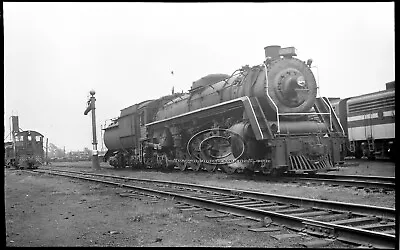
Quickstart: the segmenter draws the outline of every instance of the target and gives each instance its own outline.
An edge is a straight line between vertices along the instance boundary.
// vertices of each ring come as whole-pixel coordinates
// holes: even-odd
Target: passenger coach
[[[386,84],[386,90],[371,93],[344,99],[334,105],[342,125],[348,138],[347,147],[349,155],[353,155],[357,158],[365,156],[372,160],[376,157],[389,157],[394,160],[395,152],[395,86],[394,81]]]

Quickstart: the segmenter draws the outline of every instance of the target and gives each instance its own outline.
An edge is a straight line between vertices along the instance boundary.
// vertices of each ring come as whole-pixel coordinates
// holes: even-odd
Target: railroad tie
[[[220,222],[231,222],[243,220],[247,219],[243,216],[243,217],[230,218],[224,219],[220,219],[216,221]]]
[[[283,234],[279,235],[274,235],[270,236],[278,240],[281,240],[289,238],[301,237],[301,235],[299,234]]]
[[[326,246],[333,242],[335,240],[329,239],[318,239],[303,243],[300,244],[308,248],[317,248]]]
[[[184,211],[196,211],[203,210],[203,208],[195,207],[190,207],[192,208],[188,207],[190,208],[182,208],[179,210]]]
[[[208,218],[220,218],[227,217],[231,216],[229,214],[225,214],[221,213],[217,214],[213,213],[214,214],[206,214],[205,216]]]
[[[271,232],[278,231],[282,230],[282,228],[278,226],[272,227],[268,226],[270,227],[251,228],[249,228],[248,231],[261,232]]]

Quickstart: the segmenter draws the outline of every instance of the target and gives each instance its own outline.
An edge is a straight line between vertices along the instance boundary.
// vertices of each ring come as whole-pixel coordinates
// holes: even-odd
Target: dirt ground
[[[346,160],[346,164],[339,168],[339,171],[329,172],[333,174],[353,175],[357,175],[378,176],[382,176],[395,177],[395,162],[389,161],[382,161],[377,160],[375,161],[371,161],[364,159],[357,160],[357,159]]]
[[[119,188],[61,177],[29,173],[19,170],[5,169],[5,200],[6,246],[156,246],[214,246],[259,247],[276,248],[280,247],[293,248],[300,248],[304,247],[303,243],[318,239],[307,235],[296,234],[296,237],[278,240],[272,235],[293,234],[295,233],[280,226],[276,232],[252,232],[232,222],[219,222],[214,218],[206,218],[202,212],[195,214],[188,212],[183,212],[174,207],[174,200],[164,200],[154,203],[146,199],[139,200],[118,195],[127,191]],[[320,247],[329,248],[347,248],[353,247],[337,241],[329,241]]]

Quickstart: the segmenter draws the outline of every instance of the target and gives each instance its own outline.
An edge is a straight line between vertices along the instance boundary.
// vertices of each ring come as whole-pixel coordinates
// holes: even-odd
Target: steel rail
[[[345,180],[337,179],[327,179],[317,178],[291,177],[294,179],[290,179],[291,178],[289,177],[285,177],[289,179],[283,179],[281,180],[286,180],[294,182],[298,181],[307,182],[316,182],[326,184],[336,185],[347,186],[351,186],[367,188],[375,188],[387,190],[393,190],[395,189],[395,185],[394,183],[386,182],[381,182],[363,181],[357,180],[343,179]]]
[[[349,175],[338,175],[319,173],[287,173],[282,176],[278,179],[273,177],[260,175],[258,176],[248,177],[248,179],[255,179],[260,181],[281,182],[296,181],[296,179],[290,179],[293,178],[297,178],[298,181],[312,181],[327,184],[346,186],[350,186],[366,188],[373,188],[387,190],[394,190],[396,186],[395,183],[395,177],[375,176]],[[105,169],[115,169],[111,168],[103,167]],[[241,178],[246,175],[240,175]]]
[[[310,233],[318,229],[326,235],[333,234],[339,240],[353,243],[364,244],[367,242],[377,248],[395,248],[396,243],[396,237],[393,235],[377,232],[370,231],[358,228],[318,221],[310,219],[297,217],[285,214],[281,214],[276,212],[263,210],[255,208],[226,203],[208,199],[190,196],[183,194],[130,185],[111,181],[95,179],[87,177],[72,175],[58,172],[67,172],[69,171],[47,170],[32,170],[32,172],[38,172],[80,179],[86,180],[138,190],[142,192],[154,195],[164,195],[170,197],[174,197],[175,200],[208,207],[246,216],[257,220],[261,220],[267,216],[271,218],[276,223],[281,223],[290,225],[293,229]],[[97,176],[100,174],[77,172],[77,174],[84,175],[93,175]],[[106,177],[119,178],[116,176],[106,176]],[[308,231],[305,229],[311,229]]]
[[[169,181],[145,179],[136,178],[102,174],[92,173],[85,173],[77,171],[57,170],[48,169],[48,170],[72,173],[95,175],[95,176],[115,178],[126,180],[148,182],[166,184],[171,184],[186,187],[195,188],[203,190],[215,192],[232,195],[233,194],[239,194],[251,198],[292,204],[304,206],[313,207],[332,209],[345,212],[351,211],[354,213],[359,213],[364,215],[377,216],[393,219],[397,218],[395,209],[384,207],[380,207],[360,204],[356,204],[334,201],[319,200],[307,198],[288,196],[283,195],[271,194],[260,192],[237,189],[232,189],[193,184]]]
[[[288,174],[284,176],[292,177],[296,177],[317,178],[332,179],[353,180],[363,181],[380,182],[391,183],[395,184],[395,177],[377,176],[354,175],[340,175],[328,174],[320,173],[317,173],[313,174]]]

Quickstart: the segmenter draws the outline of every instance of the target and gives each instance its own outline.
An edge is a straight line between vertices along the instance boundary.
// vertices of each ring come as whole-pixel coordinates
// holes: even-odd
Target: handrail
[[[328,108],[329,110],[330,129],[332,131],[333,131],[332,122],[332,111],[335,115],[337,119],[337,117],[336,114],[333,112],[330,106],[320,94],[320,90],[318,85],[319,83],[319,70],[317,66],[313,66],[310,68],[315,68],[317,71],[317,88],[319,97],[320,97]],[[340,125],[343,133],[344,133],[344,131],[341,125]],[[328,114],[326,113],[317,113],[320,114]],[[340,124],[340,122],[338,123]]]
[[[335,112],[333,110],[332,112],[335,117],[337,121],[338,120],[340,122],[338,122],[343,134],[345,134],[344,130],[340,121]]]
[[[257,122],[257,118],[252,104],[248,96],[245,96],[245,97],[248,101],[249,102],[252,113],[254,115],[255,121],[256,123],[261,136],[261,139],[264,139],[264,137],[258,121]]]
[[[329,110],[330,126],[330,130],[333,131],[332,124],[332,110],[330,106],[325,100],[322,96],[321,98],[323,101],[327,106]]]
[[[279,114],[278,108],[274,101],[273,100],[270,96],[268,91],[269,85],[268,77],[267,72],[267,66],[265,62],[264,66],[265,68],[266,84],[266,93],[268,97],[274,106],[276,110],[277,122],[277,133],[280,133],[280,129]]]
[[[315,113],[309,112],[311,113],[282,113],[279,115],[310,115],[323,114],[327,115],[331,113],[321,113],[313,112]]]

